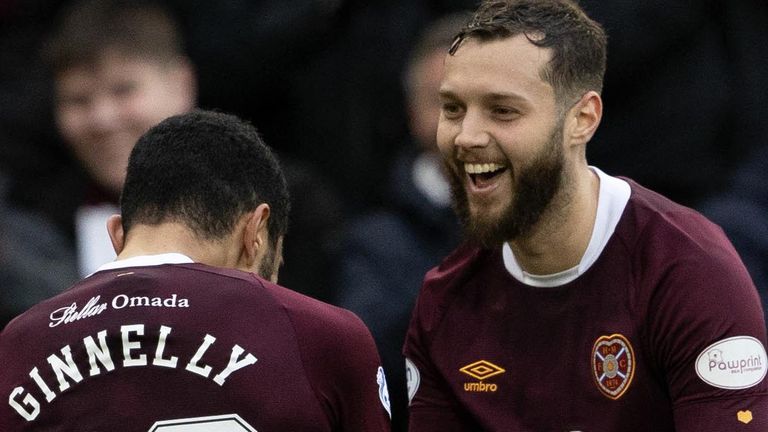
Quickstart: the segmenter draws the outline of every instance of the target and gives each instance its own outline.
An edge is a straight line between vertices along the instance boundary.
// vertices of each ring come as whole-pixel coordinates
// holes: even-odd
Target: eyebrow
[[[515,93],[508,93],[492,92],[494,93],[484,94],[482,97],[483,101],[486,102],[511,101],[528,104],[529,100],[523,96]],[[451,99],[461,99],[456,93],[450,90],[440,89],[439,92],[440,97]]]
[[[521,95],[513,93],[491,93],[483,96],[483,100],[494,101],[507,100],[511,100],[519,102],[528,103],[528,99]]]

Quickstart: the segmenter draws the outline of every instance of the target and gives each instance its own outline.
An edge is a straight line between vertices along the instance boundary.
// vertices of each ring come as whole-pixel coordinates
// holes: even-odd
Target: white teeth
[[[504,166],[499,164],[493,163],[485,163],[481,164],[473,163],[465,163],[464,165],[465,171],[469,174],[480,174],[498,171],[504,168]]]

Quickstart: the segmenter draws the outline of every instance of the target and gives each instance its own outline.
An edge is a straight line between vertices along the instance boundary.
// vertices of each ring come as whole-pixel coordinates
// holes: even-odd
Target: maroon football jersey
[[[160,432],[197,431],[389,431],[389,418],[381,400],[388,396],[375,344],[364,324],[352,313],[300,295],[245,272],[189,263],[125,267],[99,271],[61,294],[38,305],[9,324],[0,337],[0,393],[5,401],[0,409],[1,431],[155,431]]]
[[[408,371],[411,431],[633,431],[652,432],[680,431],[768,431],[768,382],[764,379],[768,365],[765,349],[766,330],[758,295],[740,259],[720,229],[695,212],[674,203],[629,181],[631,193],[612,235],[593,264],[576,278],[559,286],[532,286],[516,279],[506,270],[502,250],[483,250],[463,245],[427,276],[415,308],[404,349]]]

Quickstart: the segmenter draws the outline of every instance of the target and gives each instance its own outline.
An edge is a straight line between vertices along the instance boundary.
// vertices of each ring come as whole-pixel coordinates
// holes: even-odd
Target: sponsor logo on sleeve
[[[607,397],[614,400],[619,399],[628,389],[632,381],[635,369],[635,357],[633,349],[627,338],[620,334],[614,334],[607,336],[602,336],[597,339],[592,350],[592,372],[598,389]]]
[[[406,366],[406,378],[408,398],[410,404],[418,389],[420,384],[420,374],[418,369],[414,363],[410,359],[406,358],[405,360]]]
[[[750,388],[762,382],[768,370],[766,359],[766,352],[764,347],[758,339],[748,336],[736,336],[718,341],[704,349],[699,355],[696,361],[695,367],[697,375],[706,383],[714,387],[733,390]]]
[[[479,360],[463,367],[458,370],[463,373],[478,380],[478,382],[468,382],[464,383],[464,391],[469,392],[496,392],[498,389],[498,385],[494,383],[486,383],[484,381],[492,377],[505,373],[505,369],[486,360]]]
[[[377,371],[377,382],[379,389],[379,398],[383,406],[391,418],[391,406],[385,374],[383,368],[379,367]]]

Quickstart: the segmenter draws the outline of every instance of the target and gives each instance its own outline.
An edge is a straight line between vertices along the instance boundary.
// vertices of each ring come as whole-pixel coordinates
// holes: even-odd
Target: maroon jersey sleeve
[[[766,328],[757,292],[737,254],[720,230],[700,217],[695,229],[689,230],[693,246],[680,251],[668,246],[676,241],[662,231],[648,233],[651,237],[646,246],[657,252],[643,255],[655,257],[644,265],[648,267],[665,268],[664,272],[652,269],[658,284],[648,300],[648,317],[649,341],[660,368],[664,373],[672,402],[676,432],[735,431],[768,431],[768,381],[764,380],[766,368]]]
[[[463,246],[444,261],[441,266],[430,271],[427,275],[413,312],[411,322],[407,333],[403,352],[406,358],[406,370],[409,404],[409,431],[439,431],[443,432],[479,430],[479,426],[472,421],[471,417],[454,396],[440,372],[431,360],[432,353],[428,342],[444,317],[443,312],[448,306],[442,303],[446,300],[445,290],[451,285],[446,279],[465,274],[464,267],[470,259],[463,256],[469,249]]]
[[[310,304],[292,305],[287,310],[296,332],[303,363],[320,404],[335,425],[334,431],[349,431],[374,432],[390,430],[389,403],[385,377],[375,343],[368,329],[358,317],[351,312],[341,309],[331,322],[326,321],[322,328],[318,326],[317,315]]]
[[[437,431],[446,432],[475,430],[464,409],[453,396],[444,379],[440,378],[439,372],[431,362],[427,353],[428,347],[424,345],[421,335],[422,331],[419,314],[419,303],[417,303],[412,322],[406,337],[404,352],[406,359],[406,372],[408,381],[409,409],[409,431]]]

